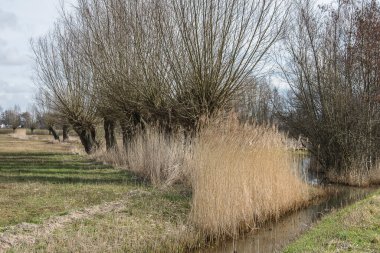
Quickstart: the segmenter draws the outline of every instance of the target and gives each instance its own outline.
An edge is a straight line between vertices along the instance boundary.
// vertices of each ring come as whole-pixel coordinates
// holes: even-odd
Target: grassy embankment
[[[327,215],[314,227],[299,239],[287,247],[284,251],[288,253],[295,252],[380,252],[380,189],[378,191],[365,199],[345,208]]]

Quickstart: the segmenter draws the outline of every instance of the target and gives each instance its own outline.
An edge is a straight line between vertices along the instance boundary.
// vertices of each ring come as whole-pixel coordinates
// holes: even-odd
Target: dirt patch
[[[128,200],[133,197],[137,197],[148,194],[150,192],[139,190],[134,190],[129,192],[128,192],[122,200],[116,201],[94,206],[71,212],[66,215],[51,217],[41,224],[37,224],[23,223],[5,228],[1,234],[0,232],[0,252],[4,252],[8,249],[23,243],[24,244],[31,244],[35,243],[36,239],[40,237],[43,237],[51,233],[56,229],[61,228],[68,224],[72,223],[77,220],[91,218],[92,216],[123,211]]]

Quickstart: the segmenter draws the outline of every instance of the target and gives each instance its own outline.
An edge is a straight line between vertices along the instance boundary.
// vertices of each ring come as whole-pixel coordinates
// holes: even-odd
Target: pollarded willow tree
[[[286,1],[252,1],[248,0],[230,1],[200,1],[169,0],[161,1],[159,5],[154,7],[154,11],[151,16],[156,31],[153,35],[164,54],[163,59],[166,64],[157,64],[151,73],[152,79],[162,80],[168,87],[171,93],[169,99],[172,108],[170,112],[183,126],[194,129],[197,125],[201,117],[211,118],[218,110],[227,106],[242,87],[243,82],[259,68],[272,45],[280,39],[283,33],[288,8]]]
[[[291,88],[290,106],[283,116],[290,130],[296,135],[300,134],[310,139],[312,145],[311,150],[319,160],[325,170],[332,170],[344,171],[354,169],[359,169],[363,172],[367,172],[373,168],[380,151],[379,147],[380,107],[378,96],[380,91],[379,66],[380,53],[379,49],[380,29],[380,11],[377,1],[368,1],[364,0],[359,3],[348,1],[337,1],[336,7],[324,9],[317,9],[311,1],[299,2],[294,20],[294,28],[289,34],[287,42],[288,59],[283,69],[285,75]]]
[[[133,25],[131,10],[128,1],[102,0],[81,0],[79,3],[77,18],[85,29],[82,37],[85,42],[81,44],[84,53],[83,57],[90,67],[94,77],[94,82],[96,89],[96,95],[99,102],[98,106],[99,112],[104,118],[106,137],[114,136],[113,131],[116,119],[120,122],[123,136],[124,147],[127,148],[134,132],[142,119],[141,115],[144,110],[141,104],[142,99],[145,95],[137,74],[143,67],[136,58],[136,47],[131,30]],[[106,143],[109,142],[111,147],[117,146],[115,138],[106,138]],[[142,9],[139,15],[144,15]],[[150,87],[154,87],[151,82]]]
[[[94,51],[86,53],[99,79],[99,89],[107,104],[111,104],[113,108],[122,111],[136,122],[158,122],[162,125],[180,124],[186,128],[195,128],[200,117],[209,117],[228,104],[243,82],[255,70],[266,55],[270,47],[281,37],[287,14],[287,7],[284,1],[215,1],[211,2],[199,1],[174,1],[170,0],[140,2],[136,1],[104,0],[99,1],[89,0],[80,2],[81,17],[90,31],[87,39],[97,47],[84,45]]]
[[[97,102],[93,95],[94,91],[93,78],[91,71],[83,61],[77,46],[80,38],[72,35],[63,23],[58,23],[53,31],[44,37],[40,38],[33,46],[36,58],[37,83],[39,86],[42,94],[44,94],[44,100],[48,101],[47,105],[52,112],[57,113],[59,117],[66,118],[78,135],[87,153],[91,153],[95,151],[98,145],[96,138],[96,125],[98,121],[97,110]]]

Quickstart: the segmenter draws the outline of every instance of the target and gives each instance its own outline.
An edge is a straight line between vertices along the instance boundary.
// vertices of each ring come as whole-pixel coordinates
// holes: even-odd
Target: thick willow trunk
[[[120,123],[121,125],[123,144],[126,152],[128,150],[128,146],[138,130],[138,129],[143,130],[144,128],[144,124],[143,126],[141,116],[138,112],[134,112],[130,115],[127,115],[128,120],[125,120]]]
[[[48,131],[49,129],[49,132],[53,135],[54,139],[60,141],[59,135],[58,134],[54,128],[53,126],[49,126]]]
[[[91,154],[95,152],[99,146],[99,144],[96,140],[96,131],[94,126],[89,127],[85,127],[81,125],[74,125],[73,127],[75,131],[78,135],[85,150],[87,154]]]
[[[63,142],[65,142],[69,140],[69,130],[70,126],[66,124],[64,125],[63,126]]]
[[[122,123],[121,126],[122,134],[123,146],[126,152],[127,150],[128,152],[128,146],[132,138],[132,132],[133,132],[131,128],[128,124]]]
[[[106,147],[107,151],[117,149],[117,142],[115,134],[115,120],[111,119],[112,118],[105,117],[104,120],[104,127],[105,135]]]

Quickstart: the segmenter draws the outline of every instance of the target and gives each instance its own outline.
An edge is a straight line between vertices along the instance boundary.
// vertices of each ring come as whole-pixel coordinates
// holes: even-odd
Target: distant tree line
[[[57,140],[61,140],[56,129],[58,128],[62,129],[63,136],[62,140],[65,141],[69,139],[69,126],[66,122],[55,115],[45,112],[41,110],[35,106],[32,106],[26,110],[27,111],[22,112],[19,106],[15,105],[15,107],[4,110],[0,106],[0,126],[7,128],[12,128],[14,132],[18,128],[25,128],[30,129],[32,135],[35,129],[47,129],[53,136]]]
[[[33,131],[34,129],[38,127],[39,124],[37,116],[34,112],[36,111],[30,111],[21,112],[21,110],[19,106],[16,105],[12,108],[11,108],[4,110],[0,107],[0,124],[4,125],[5,126],[14,130],[17,128],[21,127],[25,128],[29,128]]]

